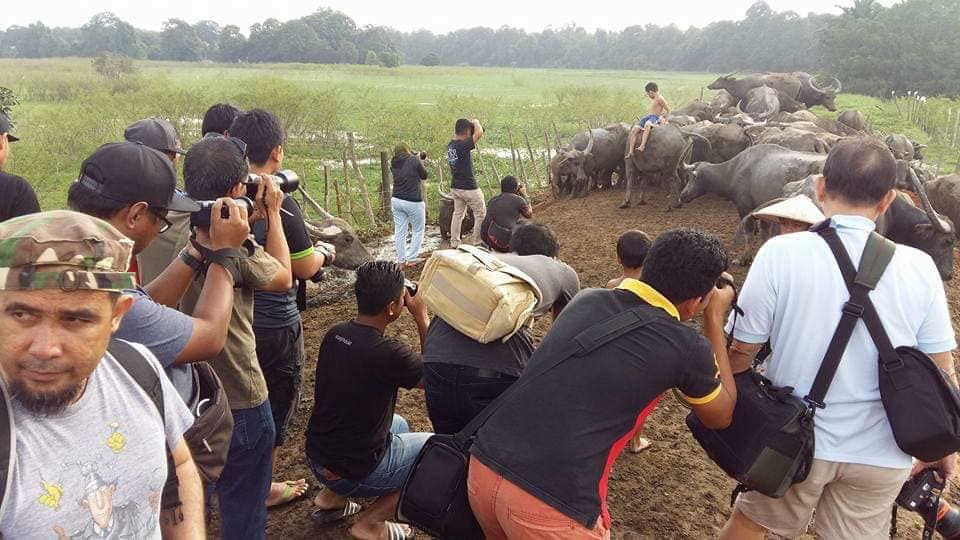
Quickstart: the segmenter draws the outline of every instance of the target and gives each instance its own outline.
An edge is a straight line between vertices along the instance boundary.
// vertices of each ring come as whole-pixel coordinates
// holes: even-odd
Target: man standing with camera
[[[318,280],[323,266],[332,263],[335,252],[330,252],[326,256],[315,249],[308,234],[300,207],[290,195],[284,195],[281,203],[283,230],[289,249],[293,283],[291,289],[281,292],[257,291],[254,296],[254,310],[253,329],[256,336],[256,354],[266,382],[273,417],[276,428],[275,450],[284,444],[289,426],[300,400],[304,358],[302,327],[297,297],[299,288],[309,279]],[[284,156],[282,144],[284,136],[279,120],[270,112],[260,109],[255,109],[238,114],[229,130],[231,138],[242,140],[246,145],[251,174],[275,175],[281,170]],[[288,503],[302,496],[308,490],[305,478],[294,481],[273,482],[266,505],[273,506]],[[253,230],[257,242],[263,244],[267,239],[267,222],[254,223]]]
[[[473,239],[475,243],[480,241],[481,224],[484,219],[486,210],[483,192],[479,189],[474,172],[471,153],[485,132],[479,121],[460,118],[455,122],[455,136],[447,145],[447,159],[451,169],[452,178],[450,194],[454,201],[454,209],[451,226],[451,248],[457,248],[461,242],[461,232],[462,222],[468,207],[473,211],[474,217]]]
[[[822,538],[885,538],[890,524],[890,507],[911,471],[912,459],[897,444],[880,396],[878,350],[865,325],[857,322],[825,398],[825,407],[817,410],[814,419],[815,440],[814,461],[805,481],[792,485],[782,498],[774,499],[753,491],[742,494],[720,536],[725,539],[762,539],[767,531],[786,537],[802,536],[816,511],[815,533]],[[744,313],[735,326],[730,357],[734,372],[747,370],[765,342],[770,341],[773,352],[766,362],[765,375],[778,387],[792,387],[796,396],[808,395],[851,294],[829,245],[815,232],[802,232],[774,237],[759,250],[739,296],[739,304]],[[892,259],[869,297],[893,346],[913,346],[925,353],[956,382],[952,356],[956,343],[944,291],[934,261],[924,252],[897,244]],[[816,195],[854,265],[858,267],[877,218],[883,214],[895,199],[896,161],[885,145],[872,139],[862,138],[842,142],[833,148],[816,183]],[[936,462],[913,464],[913,474],[927,467],[935,467],[947,480],[956,470],[955,454]]]
[[[520,184],[514,176],[506,176],[501,181],[501,193],[491,198],[487,206],[487,213],[482,223],[481,232],[481,240],[493,250],[504,253],[511,252],[510,239],[514,228],[522,218],[533,219],[533,212],[527,200],[527,193],[524,185]]]
[[[266,384],[256,356],[256,343],[252,325],[254,290],[285,292],[291,287],[290,258],[281,218],[282,193],[268,175],[260,177],[253,220],[266,220],[265,249],[251,239],[245,244],[245,256],[236,258],[232,272],[235,289],[227,341],[223,350],[211,363],[221,379],[229,401],[235,424],[228,459],[217,486],[223,537],[227,539],[242,538],[264,538],[266,523],[266,500],[270,491],[275,430]],[[184,162],[184,177],[187,194],[198,200],[210,200],[226,196],[233,198],[247,195],[248,170],[244,144],[222,137],[208,137],[191,147]],[[201,291],[195,281],[184,297],[181,307],[188,313],[194,311]],[[197,237],[208,233],[208,227],[196,227]],[[217,215],[209,215],[210,221],[223,218]],[[218,258],[217,253],[207,253],[207,257]],[[191,239],[181,238],[182,245]]]

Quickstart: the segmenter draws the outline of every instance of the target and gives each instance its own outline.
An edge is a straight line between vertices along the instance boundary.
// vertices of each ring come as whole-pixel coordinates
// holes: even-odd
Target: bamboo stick
[[[352,163],[353,169],[358,178],[358,182],[366,216],[371,227],[376,227],[377,223],[375,215],[373,211],[365,181],[356,157],[354,132],[347,132],[349,157]]]

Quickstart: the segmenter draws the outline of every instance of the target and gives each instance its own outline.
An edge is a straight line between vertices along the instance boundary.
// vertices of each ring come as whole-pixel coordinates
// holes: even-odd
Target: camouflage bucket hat
[[[61,210],[27,215],[0,223],[0,290],[25,290],[56,289],[71,291],[80,289],[116,292],[136,287],[134,273],[128,272],[134,243],[105,221],[80,213]]]

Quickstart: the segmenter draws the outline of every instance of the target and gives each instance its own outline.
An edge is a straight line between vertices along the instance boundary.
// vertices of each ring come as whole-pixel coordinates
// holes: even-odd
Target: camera
[[[923,470],[905,483],[896,499],[896,504],[901,507],[918,513],[923,517],[926,527],[933,528],[946,540],[960,540],[960,512],[950,506],[941,496],[946,482],[938,478],[936,469],[929,468]]]
[[[299,177],[295,171],[289,170],[281,170],[275,175],[269,175],[280,190],[284,193],[291,193],[297,190],[299,186]],[[255,200],[259,186],[261,180],[261,175],[253,173],[249,173],[247,180],[243,183],[247,186],[247,197]]]
[[[200,208],[198,211],[192,213],[190,219],[191,227],[198,227],[205,228],[210,227],[212,218],[211,214],[216,201],[196,201]],[[240,197],[233,199],[237,205],[246,209],[249,215],[253,214],[255,208],[253,200],[247,197]],[[229,219],[229,208],[225,205],[221,210],[221,219]]]
[[[427,154],[425,151],[421,151],[419,152],[415,152],[419,157],[420,160],[426,160],[427,158]]]
[[[404,286],[408,294],[412,297],[416,295],[418,291],[418,284],[404,277]]]

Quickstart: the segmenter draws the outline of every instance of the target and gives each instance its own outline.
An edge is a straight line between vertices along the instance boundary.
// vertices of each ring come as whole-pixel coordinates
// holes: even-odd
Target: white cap
[[[779,202],[755,211],[751,215],[757,219],[777,223],[784,219],[805,223],[814,224],[818,223],[826,219],[825,215],[821,211],[807,195],[798,195]]]

